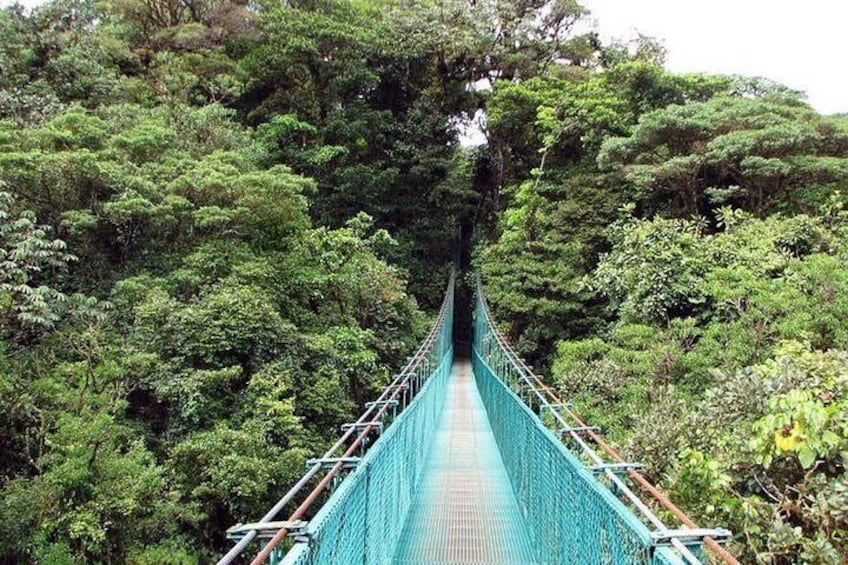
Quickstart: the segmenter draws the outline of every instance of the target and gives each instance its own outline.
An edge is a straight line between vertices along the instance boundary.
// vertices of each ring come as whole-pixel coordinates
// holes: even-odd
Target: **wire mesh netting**
[[[600,485],[586,468],[547,430],[540,426],[536,417],[492,372],[475,352],[474,371],[480,392],[489,415],[497,442],[522,514],[529,527],[529,533],[535,553],[534,560],[541,563],[651,563],[651,537],[646,527],[631,516],[618,499]]]
[[[591,470],[546,427],[541,420],[499,376],[509,372],[508,356],[498,343],[482,306],[480,301],[475,316],[475,333],[472,353],[474,373],[513,490],[526,523],[536,562],[556,564],[626,564],[630,563],[675,564],[683,562],[671,548],[655,546],[650,531],[611,490],[596,479]]]
[[[445,397],[445,389],[450,372],[453,355],[450,332],[451,321],[448,315],[434,352],[440,356],[435,362],[424,365],[436,367],[426,378],[426,382],[410,404],[386,429],[358,465],[341,483],[307,526],[306,535],[309,541],[296,543],[281,562],[288,564],[382,564],[390,562],[426,463],[428,449]]]

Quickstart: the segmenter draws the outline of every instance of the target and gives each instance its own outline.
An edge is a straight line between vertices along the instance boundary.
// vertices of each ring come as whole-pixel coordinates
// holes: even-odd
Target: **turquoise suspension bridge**
[[[601,438],[599,430],[588,425],[525,364],[497,329],[487,306],[482,285],[478,281],[471,360],[454,358],[453,329],[455,275],[451,276],[438,318],[415,353],[375,401],[368,403],[359,419],[342,427],[342,436],[322,457],[308,461],[306,473],[257,523],[232,526],[227,535],[236,542],[218,565],[246,562],[245,556],[253,555],[251,563],[316,564],[615,564],[619,563],[690,564],[705,562],[707,552],[723,563],[738,563],[720,544],[731,537],[725,529],[701,529],[640,474],[639,465],[625,460]],[[297,505],[285,521],[276,519],[283,509]],[[259,553],[247,552],[257,542]]]

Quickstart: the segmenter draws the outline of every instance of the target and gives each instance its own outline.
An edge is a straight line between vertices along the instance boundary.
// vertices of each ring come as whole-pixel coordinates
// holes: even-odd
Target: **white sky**
[[[701,72],[721,74],[740,74],[766,77],[807,93],[809,102],[822,113],[848,112],[848,0],[657,0],[656,0],[580,0],[581,4],[590,9],[603,38],[632,36],[635,30],[663,41],[668,51],[668,69],[678,72]]]

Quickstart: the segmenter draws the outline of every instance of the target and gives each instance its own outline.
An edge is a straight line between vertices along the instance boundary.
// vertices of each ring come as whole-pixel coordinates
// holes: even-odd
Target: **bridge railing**
[[[256,524],[239,524],[228,530],[228,537],[237,540],[236,544],[217,564],[224,565],[237,561],[254,540],[263,541],[264,545],[251,562],[255,565],[266,562],[291,564],[324,563],[385,563],[391,560],[424,466],[428,443],[422,440],[434,430],[442,406],[453,357],[454,272],[452,273],[437,319],[414,354],[374,402],[369,402],[359,419],[342,427],[344,433],[319,459],[309,460],[307,472]],[[288,505],[303,495],[318,480],[316,484],[285,521],[275,521],[278,514]],[[332,493],[317,510],[328,489]],[[307,513],[315,514],[306,522]],[[293,541],[281,544],[288,537]],[[284,555],[284,546],[291,546]]]
[[[474,327],[473,355],[474,373],[515,494],[525,518],[539,563],[701,563],[703,545],[721,561],[731,564],[739,562],[717,542],[730,539],[730,532],[722,529],[701,529],[638,471],[639,465],[625,461],[602,437],[599,430],[586,424],[569,404],[563,402],[523,360],[498,330],[488,307],[482,284],[478,279]],[[680,522],[680,527],[669,527],[652,509],[660,506]]]

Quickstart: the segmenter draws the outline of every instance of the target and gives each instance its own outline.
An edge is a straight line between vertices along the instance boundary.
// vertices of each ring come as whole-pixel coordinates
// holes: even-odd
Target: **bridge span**
[[[414,354],[374,401],[368,403],[359,419],[343,426],[341,437],[322,456],[308,461],[306,473],[258,522],[233,526],[227,534],[236,543],[218,564],[240,563],[373,565],[624,564],[696,564],[706,562],[739,563],[722,546],[731,533],[721,528],[700,528],[640,473],[640,464],[625,460],[586,422],[527,365],[498,330],[487,305],[482,284],[478,280],[471,360],[453,358],[454,278],[452,274],[438,318]]]

